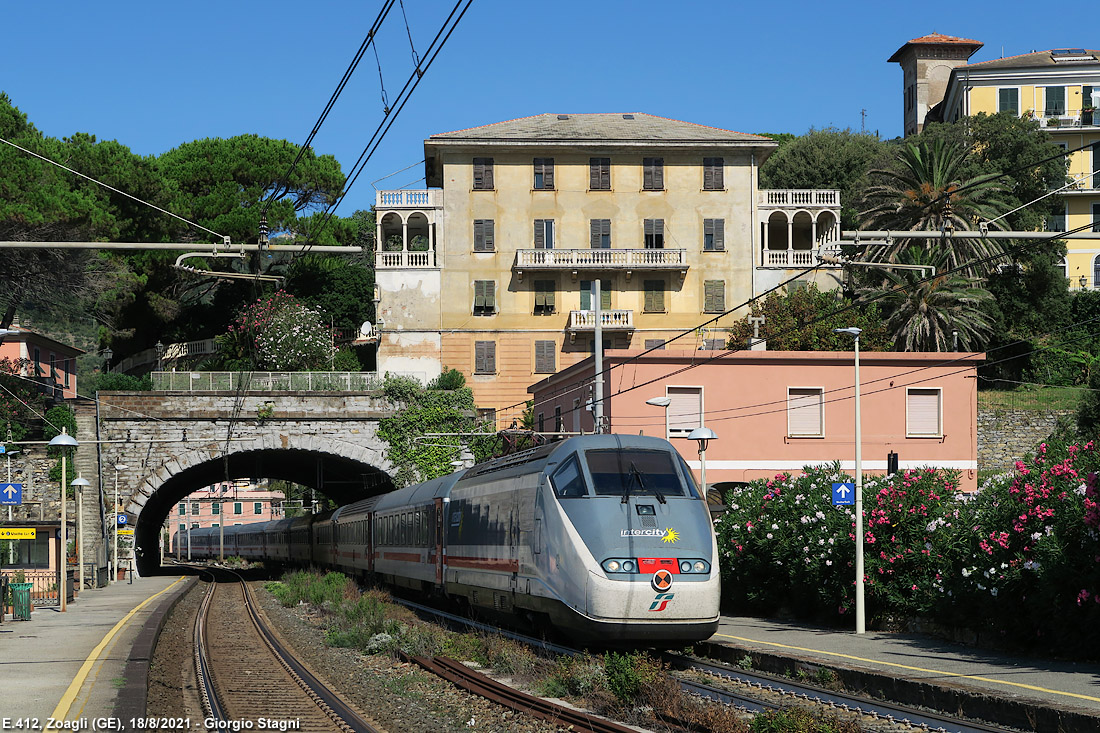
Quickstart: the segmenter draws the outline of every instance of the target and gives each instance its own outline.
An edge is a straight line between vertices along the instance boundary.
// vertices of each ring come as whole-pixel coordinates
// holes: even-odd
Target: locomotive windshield
[[[627,497],[631,494],[655,496],[660,501],[669,496],[685,496],[684,483],[673,462],[672,456],[669,452],[625,449],[621,450],[588,450],[585,454],[596,494]]]

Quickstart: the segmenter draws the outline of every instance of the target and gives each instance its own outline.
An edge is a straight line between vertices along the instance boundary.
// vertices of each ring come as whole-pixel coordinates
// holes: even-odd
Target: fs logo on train
[[[665,610],[668,604],[674,597],[674,593],[658,593],[655,598],[649,609],[650,612],[660,612]]]

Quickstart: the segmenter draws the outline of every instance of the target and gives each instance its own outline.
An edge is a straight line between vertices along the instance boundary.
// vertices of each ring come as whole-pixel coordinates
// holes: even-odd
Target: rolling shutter
[[[788,388],[788,434],[792,436],[823,436],[823,388]]]
[[[942,432],[940,421],[940,413],[941,393],[940,389],[908,389],[907,394],[907,435],[920,436],[940,436]]]
[[[671,400],[667,409],[668,435],[686,435],[695,429],[702,426],[702,387],[667,387],[667,395]]]

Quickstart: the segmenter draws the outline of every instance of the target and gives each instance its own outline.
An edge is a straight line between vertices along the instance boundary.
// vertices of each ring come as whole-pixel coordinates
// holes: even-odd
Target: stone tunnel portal
[[[134,535],[137,569],[143,576],[160,571],[159,531],[175,506],[191,493],[226,480],[238,478],[263,478],[284,480],[313,488],[340,506],[393,490],[394,486],[389,475],[380,468],[356,459],[315,450],[269,448],[228,454],[196,463],[171,474],[148,498],[138,513]]]

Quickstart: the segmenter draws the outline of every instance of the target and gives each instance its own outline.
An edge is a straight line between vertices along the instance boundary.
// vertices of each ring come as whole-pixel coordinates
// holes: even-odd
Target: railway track
[[[722,684],[713,684],[683,679],[678,680],[684,692],[753,712],[772,710],[794,704],[819,706],[823,710],[859,714],[871,720],[895,726],[900,730],[908,729],[938,733],[1004,733],[1010,729],[927,710],[921,710],[867,697],[837,692],[766,674],[749,672],[722,664],[679,655],[665,654],[663,658],[673,669],[698,672]],[[399,603],[423,613],[433,615],[448,623],[503,635],[537,649],[557,654],[577,654],[577,650],[501,629],[413,602],[395,599]]]
[[[196,669],[205,716],[230,725],[250,725],[255,729],[289,729],[322,733],[383,733],[364,716],[355,710],[295,659],[293,654],[284,648],[264,622],[245,580],[221,569],[210,584],[199,611],[194,632]]]

